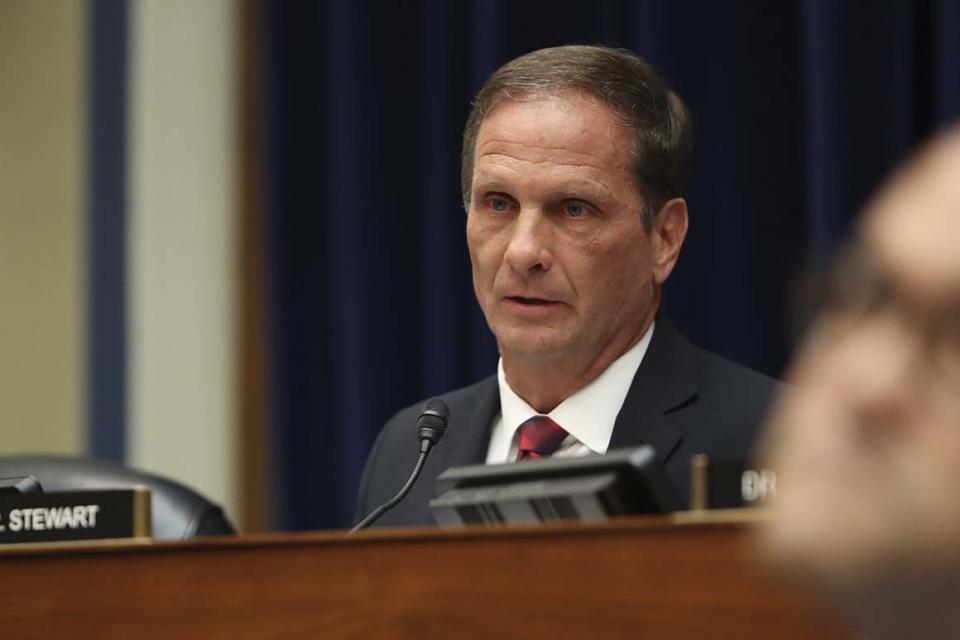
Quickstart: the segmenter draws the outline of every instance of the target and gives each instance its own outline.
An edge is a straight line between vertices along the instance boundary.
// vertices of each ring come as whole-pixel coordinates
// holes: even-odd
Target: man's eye
[[[488,205],[493,211],[502,212],[507,211],[510,207],[510,203],[506,200],[502,198],[490,198],[488,201]]]
[[[564,204],[564,212],[571,217],[579,217],[587,213],[587,208],[583,203],[575,201],[569,201]]]

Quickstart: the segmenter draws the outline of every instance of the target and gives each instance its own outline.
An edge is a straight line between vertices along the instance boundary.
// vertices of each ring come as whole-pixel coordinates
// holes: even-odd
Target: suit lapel
[[[430,455],[420,477],[405,500],[395,512],[384,517],[383,523],[387,525],[414,525],[435,523],[428,501],[435,497],[435,482],[440,473],[451,467],[484,462],[494,415],[499,409],[499,396],[496,376],[479,383],[459,400],[447,398],[450,409],[450,419],[448,428],[443,438]]]
[[[451,406],[451,422],[446,434],[445,446],[438,446],[436,453],[441,470],[453,466],[483,463],[486,458],[493,420],[500,409],[499,390],[496,376],[492,376],[479,384],[474,396],[456,406]]]
[[[697,393],[697,372],[699,356],[697,349],[662,316],[658,316],[649,348],[635,376],[623,405],[616,419],[609,449],[647,444],[654,447],[662,461],[666,462],[682,440],[683,434],[667,421],[666,414],[695,400]]]

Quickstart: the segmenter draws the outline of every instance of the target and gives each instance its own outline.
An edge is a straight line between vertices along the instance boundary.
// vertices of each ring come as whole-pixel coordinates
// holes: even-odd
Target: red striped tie
[[[522,424],[518,430],[519,437],[517,461],[530,460],[547,457],[554,453],[568,434],[564,429],[547,416],[534,416]]]

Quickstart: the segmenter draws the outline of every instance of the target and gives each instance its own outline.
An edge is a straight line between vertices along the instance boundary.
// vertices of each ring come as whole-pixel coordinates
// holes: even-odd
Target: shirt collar
[[[601,454],[606,452],[613,430],[616,418],[629,390],[631,384],[651,341],[655,323],[651,324],[643,337],[632,347],[611,364],[600,376],[565,400],[547,415],[593,452]],[[511,441],[516,430],[528,419],[539,414],[525,401],[517,395],[506,381],[501,357],[498,367],[498,379],[503,427],[509,436],[506,440]]]

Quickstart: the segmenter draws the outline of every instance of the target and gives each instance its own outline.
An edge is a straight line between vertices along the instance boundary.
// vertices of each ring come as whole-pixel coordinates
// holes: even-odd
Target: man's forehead
[[[613,110],[592,95],[576,92],[564,92],[501,100],[486,116],[480,126],[475,152],[477,160],[488,153],[509,153],[523,146],[529,150],[540,149],[545,157],[568,156],[571,163],[610,158],[628,159],[631,140],[631,130]]]
[[[940,297],[960,295],[960,137],[956,137],[953,145],[934,147],[899,174],[871,206],[865,221],[863,232],[866,243],[883,269],[904,286],[920,295]]]

